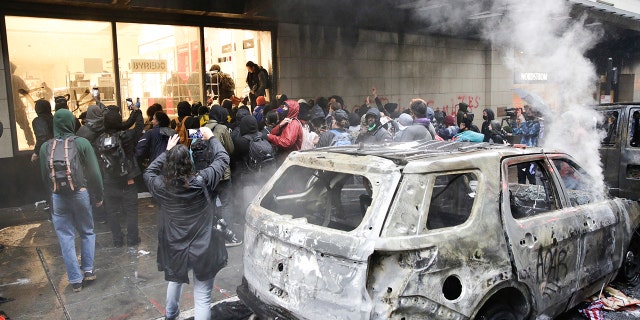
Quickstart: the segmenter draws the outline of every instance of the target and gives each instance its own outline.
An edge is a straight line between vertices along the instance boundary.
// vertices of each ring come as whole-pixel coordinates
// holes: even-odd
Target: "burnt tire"
[[[621,266],[616,280],[623,283],[633,286],[637,286],[640,282],[640,232],[636,230],[628,247],[624,254],[622,266]]]
[[[514,311],[509,305],[503,303],[491,304],[493,305],[483,307],[479,314],[476,318],[476,320],[517,320],[519,319],[517,315]]]

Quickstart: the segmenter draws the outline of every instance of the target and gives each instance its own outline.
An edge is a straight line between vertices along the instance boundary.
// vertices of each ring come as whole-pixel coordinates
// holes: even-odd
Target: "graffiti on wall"
[[[468,104],[468,111],[471,112],[475,109],[479,108],[480,106],[481,97],[477,95],[473,96],[474,95],[459,94],[454,97],[450,98],[450,102],[448,104],[440,105],[435,105],[433,100],[428,101],[428,105],[435,110],[439,110],[443,111],[447,115],[456,115],[458,108],[458,104],[463,102]]]

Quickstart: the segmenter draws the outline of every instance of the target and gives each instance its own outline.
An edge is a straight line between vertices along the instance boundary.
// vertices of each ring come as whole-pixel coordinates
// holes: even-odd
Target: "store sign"
[[[167,72],[167,64],[166,60],[139,59],[132,59],[131,61],[130,68],[131,72],[149,73],[162,72]]]
[[[517,83],[534,83],[547,82],[548,80],[548,73],[544,72],[515,72],[514,75],[514,82]]]

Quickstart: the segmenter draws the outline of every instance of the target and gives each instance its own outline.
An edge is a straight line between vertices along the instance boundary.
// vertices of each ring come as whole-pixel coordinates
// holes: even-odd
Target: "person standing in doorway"
[[[22,95],[30,99],[29,94],[29,88],[23,79],[15,73],[17,67],[12,61],[10,64],[13,93],[14,109],[16,122],[21,129],[23,130],[25,138],[29,147],[31,148],[35,146],[35,139],[31,128],[29,122],[26,111],[27,107],[22,100]]]
[[[246,67],[248,72],[246,81],[248,86],[250,90],[249,97],[252,111],[256,105],[256,100],[258,96],[266,96],[266,90],[271,88],[268,87],[268,82],[269,76],[267,71],[262,67],[258,65],[251,61],[246,62]]]

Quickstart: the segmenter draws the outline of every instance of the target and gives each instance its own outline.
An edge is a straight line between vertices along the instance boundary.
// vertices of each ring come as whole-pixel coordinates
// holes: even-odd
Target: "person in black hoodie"
[[[38,160],[38,157],[42,144],[52,138],[53,138],[53,116],[50,102],[44,99],[40,99],[35,102],[35,109],[37,117],[33,119],[32,123],[32,127],[35,135],[36,141],[33,153],[31,159],[32,163]]]
[[[483,120],[484,120],[481,127],[481,133],[484,134],[484,142],[488,142],[491,138],[492,133],[490,129],[489,128],[491,124],[492,121],[495,120],[495,115],[492,109],[488,108],[487,108],[483,110]]]
[[[114,246],[119,247],[123,245],[123,234],[122,229],[118,221],[118,217],[122,212],[126,216],[127,232],[127,245],[132,246],[137,245],[140,241],[138,229],[137,188],[134,178],[142,173],[137,163],[135,157],[135,150],[136,144],[142,134],[144,123],[143,117],[141,111],[134,105],[128,121],[135,118],[135,126],[131,129],[127,129],[128,127],[123,126],[122,117],[119,111],[119,107],[113,105],[108,107],[104,115],[104,121],[105,133],[119,133],[126,158],[128,173],[123,176],[117,176],[106,169],[103,162],[103,174],[105,202],[105,209],[107,213],[107,219],[112,233]]]

